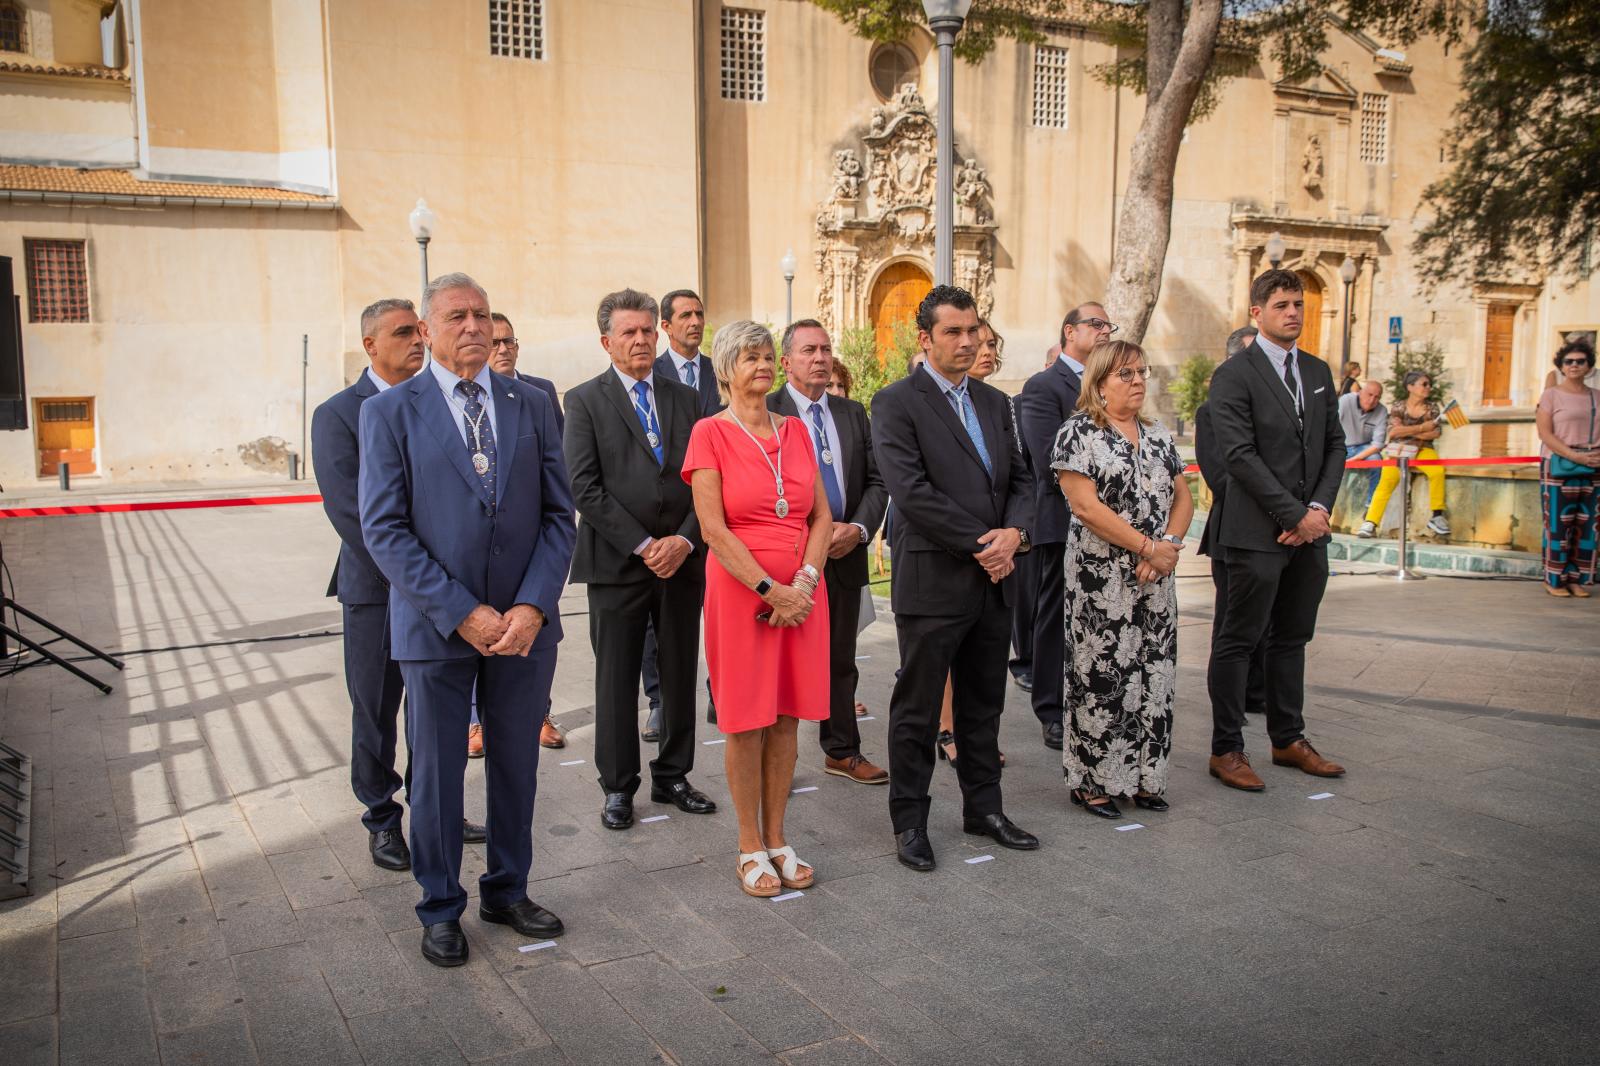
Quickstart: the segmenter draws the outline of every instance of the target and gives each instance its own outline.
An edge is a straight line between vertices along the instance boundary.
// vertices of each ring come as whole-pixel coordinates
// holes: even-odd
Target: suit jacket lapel
[[[835,407],[830,405],[840,440],[841,461],[835,463],[836,472],[841,466],[846,470],[842,487],[845,503],[848,510],[852,500],[859,500],[864,490],[864,480],[865,462],[856,462],[855,457],[864,455],[864,444],[853,410],[849,410],[843,405]]]
[[[650,446],[647,436],[635,412],[631,398],[615,371],[608,369],[601,374],[602,391],[616,408],[628,430],[640,446],[654,459],[654,451]],[[664,428],[666,423],[664,417],[658,412],[657,419]],[[659,402],[660,390],[656,394]]]
[[[363,370],[355,384],[355,395],[363,400],[377,394],[379,390],[373,382],[369,371]]]
[[[1303,413],[1302,434],[1308,441],[1321,439],[1322,404],[1315,402],[1306,372],[1306,367],[1313,362],[1321,362],[1318,358],[1303,352],[1297,352],[1296,365],[1302,391],[1304,408]],[[1314,417],[1317,423],[1314,427],[1312,423]]]
[[[696,371],[697,387],[708,409],[720,405],[720,392],[713,374],[710,369],[710,359],[704,355],[696,356]]]
[[[1265,380],[1271,393],[1277,400],[1289,419],[1291,424],[1298,429],[1301,424],[1300,418],[1295,409],[1294,399],[1289,393],[1285,383],[1276,373],[1273,362],[1259,346],[1253,343],[1245,354],[1247,364]]]
[[[496,504],[504,498],[516,455],[518,441],[522,433],[522,418],[523,404],[506,378],[491,372],[490,388],[500,390],[495,399],[498,428],[496,436],[497,467],[496,484]]]
[[[934,410],[936,414],[946,425],[960,446],[964,448],[975,462],[982,468],[982,460],[965,427],[940,385],[932,379],[934,371],[926,368],[924,378],[915,379],[915,386],[922,394],[924,399]]]
[[[411,402],[427,425],[442,453],[478,497],[486,503],[490,502],[481,479],[473,469],[466,448],[454,423],[453,411],[442,395],[432,371],[424,371],[406,384],[412,389]]]
[[[998,484],[1000,480],[1000,462],[1003,455],[1007,457],[1012,443],[1003,433],[1003,421],[996,419],[990,405],[979,405],[973,398],[973,405],[991,462],[992,470],[988,472],[992,481]],[[969,399],[972,399],[969,382]]]

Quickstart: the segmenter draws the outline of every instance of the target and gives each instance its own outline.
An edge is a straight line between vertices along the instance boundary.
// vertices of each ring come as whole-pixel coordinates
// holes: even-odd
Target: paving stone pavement
[[[884,792],[824,775],[810,726],[803,733],[790,835],[819,870],[816,888],[780,904],[746,898],[735,885],[733,820],[717,746],[702,747],[693,781],[724,806],[711,818],[640,804],[671,817],[619,834],[602,830],[592,757],[592,664],[579,622],[563,647],[554,708],[570,746],[543,757],[531,895],[563,916],[569,931],[553,948],[530,952],[512,931],[466,916],[471,964],[442,972],[419,958],[413,881],[372,866],[348,781],[348,719],[334,601],[322,598],[336,543],[318,507],[284,506],[5,520],[0,530],[19,601],[107,648],[136,649],[109,697],[50,667],[0,680],[0,738],[34,756],[33,896],[0,904],[0,1064],[75,1063],[886,1063],[1591,1063],[1600,1026],[1600,693],[1600,602],[1550,601],[1531,583],[1436,578],[1410,587],[1347,572],[1332,578],[1310,664],[1311,739],[1351,773],[1329,783],[1270,766],[1260,723],[1249,734],[1266,793],[1228,792],[1206,776],[1209,713],[1203,685],[1211,593],[1202,562],[1185,562],[1171,812],[1106,824],[1073,810],[1020,690],[1011,689],[1002,733],[1007,811],[1044,840],[1039,853],[1010,853],[961,834],[954,774],[938,769],[931,826],[940,868],[921,876],[895,864]],[[861,643],[866,754],[882,761],[896,646],[886,603]],[[482,767],[470,767],[467,810],[483,815]],[[470,847],[462,878],[474,894],[483,849]],[[564,603],[574,618],[585,609],[579,588]]]

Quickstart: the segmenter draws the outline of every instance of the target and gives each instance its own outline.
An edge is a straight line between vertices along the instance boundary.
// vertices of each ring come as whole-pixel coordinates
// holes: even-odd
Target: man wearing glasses
[[[1061,751],[1063,744],[1064,720],[1064,556],[1069,520],[1067,503],[1054,477],[1034,478],[1036,518],[1032,536],[1035,547],[1037,584],[1034,620],[1032,707],[1041,724],[1045,746]],[[1049,471],[1056,437],[1061,426],[1076,409],[1086,361],[1097,343],[1110,338],[1117,330],[1101,303],[1087,302],[1069,311],[1061,327],[1060,356],[1048,367],[1029,378],[1020,395],[1019,412],[1023,440],[1034,471]]]

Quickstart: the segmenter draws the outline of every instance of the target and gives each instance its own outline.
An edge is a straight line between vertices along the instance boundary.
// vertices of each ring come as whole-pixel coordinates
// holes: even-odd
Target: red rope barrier
[[[1450,467],[1463,466],[1515,465],[1538,464],[1543,460],[1538,456],[1512,456],[1506,457],[1446,458],[1428,459],[1409,459],[1409,467],[1414,468],[1428,466]],[[1398,466],[1398,460],[1391,458],[1376,460],[1347,461],[1344,469],[1373,469]],[[1184,473],[1199,473],[1199,465],[1191,463],[1184,467]]]
[[[319,503],[323,500],[319,494],[254,497],[70,505],[0,509],[0,518],[13,518],[121,513],[144,511],[200,509],[208,508],[289,504]]]

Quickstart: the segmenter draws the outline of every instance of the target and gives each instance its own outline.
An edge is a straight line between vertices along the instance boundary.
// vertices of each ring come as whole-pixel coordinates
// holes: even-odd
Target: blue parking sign
[[[1397,344],[1402,342],[1402,316],[1391,316],[1389,319],[1389,342]]]

